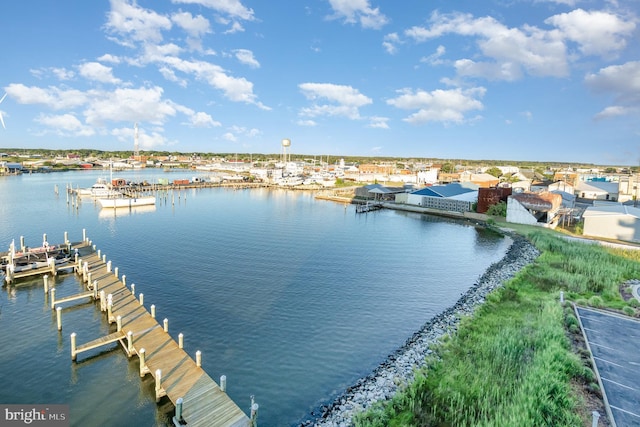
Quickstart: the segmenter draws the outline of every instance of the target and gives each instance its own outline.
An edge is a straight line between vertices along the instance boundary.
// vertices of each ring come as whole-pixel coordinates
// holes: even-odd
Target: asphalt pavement
[[[640,321],[627,317],[590,308],[578,307],[577,312],[590,351],[594,362],[610,420],[614,427],[625,427],[640,426]]]

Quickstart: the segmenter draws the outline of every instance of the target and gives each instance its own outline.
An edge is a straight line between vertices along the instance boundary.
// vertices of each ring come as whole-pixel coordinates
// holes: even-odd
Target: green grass
[[[626,280],[640,275],[640,263],[637,253],[618,252],[595,245],[570,242],[546,230],[524,231],[529,239],[541,252],[541,256],[502,288],[493,292],[471,318],[463,319],[456,335],[437,346],[423,368],[417,373],[415,381],[397,394],[391,401],[376,405],[354,419],[356,426],[497,426],[585,426],[590,415],[572,387],[576,384],[594,384],[593,390],[597,391],[594,372],[571,350],[569,335],[580,332],[578,322],[571,309],[562,307],[558,300],[559,291],[565,291],[565,298],[594,306],[612,308],[628,314],[635,314],[635,305],[626,303],[620,296],[619,285]]]

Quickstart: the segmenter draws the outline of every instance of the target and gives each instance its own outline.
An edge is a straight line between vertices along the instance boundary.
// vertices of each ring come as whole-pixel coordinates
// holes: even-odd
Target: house
[[[507,214],[506,218],[507,222],[532,225],[540,225],[553,228],[557,225],[558,217],[558,213],[562,205],[562,199],[561,195],[544,191],[536,193],[526,192],[514,194],[508,197],[507,204]]]
[[[498,177],[485,173],[473,173],[467,171],[460,173],[460,182],[470,182],[476,185],[481,188],[485,188],[494,187],[498,185],[500,181]]]
[[[474,203],[476,203],[478,198],[478,187],[470,183],[463,184],[459,183],[451,183],[451,184],[427,187],[402,196],[402,200],[396,197],[396,203],[406,202],[405,203],[434,209],[458,212],[462,212],[471,211]]]
[[[579,181],[575,189],[575,193],[577,197],[585,199],[601,200],[614,201],[618,201],[619,195],[619,185],[617,182],[595,181]]]
[[[584,223],[583,231],[583,235],[587,236],[627,241],[640,241],[640,209],[632,206],[628,206],[618,203],[595,203],[594,205],[587,208],[582,215]]]
[[[380,184],[369,184],[355,189],[355,197],[358,198],[378,200],[394,200],[396,194],[405,193],[413,187],[410,185],[403,187],[387,187]]]

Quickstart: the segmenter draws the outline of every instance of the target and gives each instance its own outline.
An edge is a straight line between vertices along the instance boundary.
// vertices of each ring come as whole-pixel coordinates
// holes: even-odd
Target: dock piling
[[[166,317],[163,321],[163,326],[164,332],[167,332],[168,334],[168,330],[169,322],[167,318]]]
[[[56,309],[57,325],[58,332],[62,330],[62,319],[61,314],[62,308],[58,306]]]
[[[99,296],[100,294],[100,308],[102,312],[106,311],[107,307],[106,306],[106,295],[104,290],[101,290]]]
[[[44,292],[46,295],[49,291],[48,280],[48,275],[45,274],[43,277],[44,287]]]
[[[221,375],[220,378],[220,389],[224,392],[226,392],[226,384],[227,380],[226,375]]]
[[[70,335],[71,343],[71,356],[73,361],[76,361],[77,354],[76,351],[77,347],[76,342],[76,338],[77,336],[75,332],[74,332]]]
[[[184,340],[184,336],[183,333],[179,333],[178,338],[178,347],[181,349],[183,349]]]
[[[112,323],[112,314],[113,298],[112,294],[108,294],[107,299],[107,319],[109,324]]]
[[[174,418],[174,423],[182,424],[184,421],[182,416],[183,404],[183,398],[181,397],[177,399],[176,404],[176,414]]]
[[[142,347],[139,351],[139,373],[140,377],[144,377],[147,373],[150,373],[149,369],[146,365],[146,350]]]
[[[139,295],[139,301],[140,305],[144,305],[144,295],[145,294],[141,293]]]
[[[118,332],[122,330],[122,316],[120,315],[119,314],[116,318],[117,332],[118,330]]]
[[[151,317],[155,319],[156,315],[156,307],[153,303],[150,307],[150,311]]]
[[[52,288],[50,292],[51,296],[51,308],[52,310],[55,309],[55,288]]]
[[[128,357],[131,357],[133,353],[133,333],[132,331],[128,331],[127,334],[127,349]]]
[[[158,369],[155,371],[156,375],[156,379],[155,377],[156,383],[155,387],[156,397],[156,403],[158,403],[162,397],[166,395],[166,391],[163,389],[161,384],[162,374],[161,369]]]
[[[126,287],[126,275],[123,274],[121,280],[124,286]]]
[[[86,241],[87,237],[86,236],[86,229],[84,229],[82,230],[83,242]]]
[[[116,278],[116,280],[119,276],[119,267],[115,266],[117,267],[114,267],[114,275]]]
[[[196,365],[197,367],[201,367],[202,365],[202,355],[200,350],[197,350],[196,353]]]
[[[25,250],[25,240],[24,236],[20,236],[20,243],[21,251],[24,252]]]
[[[257,418],[259,406],[257,403],[253,403],[251,406],[251,426],[253,427],[257,427]]]

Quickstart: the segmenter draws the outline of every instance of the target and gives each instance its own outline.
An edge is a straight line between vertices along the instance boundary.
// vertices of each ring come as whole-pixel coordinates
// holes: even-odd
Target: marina
[[[507,244],[502,238],[460,221],[384,209],[364,215],[354,215],[353,206],[318,200],[313,192],[260,188],[236,189],[232,187],[195,188],[157,194],[157,205],[103,210],[91,199],[83,199],[77,207],[66,201],[65,184],[88,188],[103,174],[101,170],[63,173],[13,176],[0,179],[0,250],[6,251],[12,240],[24,235],[27,244],[40,247],[44,231],[50,243],[62,242],[65,230],[78,241],[84,228],[112,262],[111,281],[118,266],[120,282],[126,273],[126,289],[135,284],[137,300],[142,292],[148,314],[154,304],[159,332],[163,330],[165,316],[169,321],[169,334],[178,345],[180,332],[184,333],[184,350],[191,360],[201,350],[203,370],[218,383],[223,374],[227,377],[226,394],[250,417],[251,395],[259,405],[258,426],[296,426],[380,364],[429,319],[456,301],[493,260],[501,259]],[[110,324],[78,274],[59,274],[47,277],[61,311],[62,331],[57,331],[57,310],[51,310],[52,293],[44,294],[42,275],[27,277],[3,286],[0,295],[0,339],[7,344],[0,349],[0,375],[4,380],[0,402],[70,404],[72,426],[94,425],[97,418],[108,426],[135,425],[172,426],[176,407],[167,396],[156,403],[154,375],[140,376],[138,355],[128,356],[119,340],[77,354],[77,361],[71,364],[70,333],[76,332],[77,348],[117,332],[117,322]],[[118,173],[118,177],[134,182],[153,181],[183,174],[146,170]],[[64,298],[81,295],[78,299],[65,302]],[[61,190],[58,196],[53,190],[56,184]]]
[[[83,232],[83,242],[69,244],[75,254],[74,269],[88,290],[77,294],[57,299],[55,287],[49,287],[48,275],[43,276],[44,290],[51,297],[51,309],[56,311],[58,330],[62,330],[61,305],[78,300],[91,299],[99,302],[101,310],[106,313],[107,323],[116,325],[117,331],[77,346],[77,333],[70,334],[71,358],[76,363],[79,354],[97,349],[112,343],[119,342],[128,357],[138,356],[140,377],[151,375],[155,382],[156,403],[165,397],[169,398],[176,408],[176,414],[172,419],[176,426],[183,425],[213,427],[244,427],[255,426],[258,404],[253,401],[251,407],[251,421],[226,394],[226,377],[221,377],[219,386],[202,368],[202,354],[197,350],[194,361],[183,349],[183,333],[177,344],[168,333],[168,319],[164,318],[162,327],[156,320],[155,306],[151,305],[149,313],[144,306],[144,294],[135,295],[135,285],[127,288],[125,275],[118,277],[118,268],[112,269],[112,263],[94,247]]]

